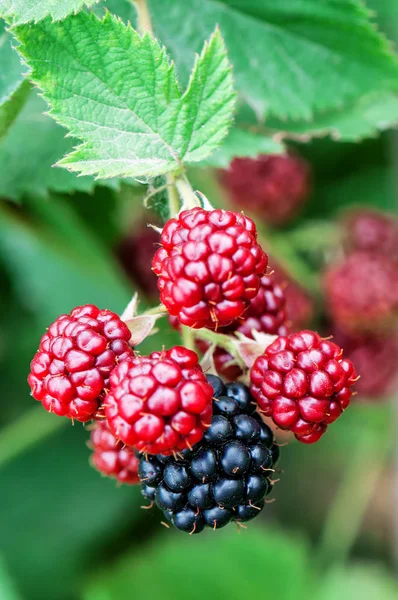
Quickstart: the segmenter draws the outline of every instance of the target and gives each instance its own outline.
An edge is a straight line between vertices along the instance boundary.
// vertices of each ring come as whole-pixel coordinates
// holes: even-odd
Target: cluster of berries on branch
[[[166,521],[182,531],[199,534],[205,527],[217,529],[232,521],[240,523],[253,519],[260,513],[273,486],[272,472],[280,454],[271,430],[262,417],[271,417],[277,427],[292,431],[298,440],[307,443],[314,443],[348,406],[356,373],[351,361],[343,358],[341,348],[310,330],[289,335],[284,290],[267,271],[268,257],[259,243],[255,223],[242,214],[226,210],[208,210],[197,207],[182,212],[167,222],[161,233],[160,244],[153,257],[153,270],[157,276],[161,300],[170,317],[178,327],[191,327],[191,335],[205,328],[215,341],[214,363],[220,374],[233,382],[226,383],[218,376],[204,372],[196,352],[183,346],[157,350],[144,357],[132,348],[143,340],[137,334],[137,323],[145,314],[133,318],[127,309],[122,317],[91,305],[81,306],[56,319],[42,338],[28,378],[33,397],[48,411],[80,422],[95,421],[91,433],[92,464],[102,473],[122,483],[135,484],[140,482],[143,495],[162,510]],[[254,364],[245,363],[238,352],[240,338],[257,348]],[[237,360],[232,373],[230,360]],[[243,380],[251,383],[250,390]]]

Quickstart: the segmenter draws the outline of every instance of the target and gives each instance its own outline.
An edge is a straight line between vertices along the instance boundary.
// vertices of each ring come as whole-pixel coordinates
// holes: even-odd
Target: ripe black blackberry
[[[166,519],[178,529],[190,533],[200,533],[205,527],[220,528],[232,521],[243,522],[251,520],[261,512],[265,498],[272,488],[271,474],[280,452],[274,441],[272,431],[261,419],[255,411],[256,406],[247,386],[239,383],[224,384],[218,377],[209,374],[207,378],[214,390],[213,419],[203,438],[192,450],[186,449],[177,456],[150,455],[141,458],[139,466],[142,494],[150,501],[154,501],[163,512]]]

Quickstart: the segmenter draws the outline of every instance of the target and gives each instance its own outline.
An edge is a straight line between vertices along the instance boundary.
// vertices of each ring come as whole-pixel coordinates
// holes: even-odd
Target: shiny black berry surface
[[[214,390],[213,419],[202,440],[191,450],[187,450],[177,456],[143,456],[140,461],[139,470],[142,494],[150,501],[154,501],[163,512],[166,520],[179,530],[189,533],[200,533],[206,527],[217,529],[223,527],[232,521],[245,522],[255,518],[264,507],[264,498],[272,491],[271,475],[279,454],[279,448],[275,445],[272,432],[255,411],[255,404],[246,385],[239,383],[224,384],[221,379],[209,374],[208,379]]]

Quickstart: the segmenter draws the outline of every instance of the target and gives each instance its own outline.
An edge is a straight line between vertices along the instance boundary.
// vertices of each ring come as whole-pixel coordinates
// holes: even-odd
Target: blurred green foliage
[[[0,600],[115,600],[138,597],[180,600],[213,597],[224,599],[271,595],[279,600],[394,600],[398,594],[392,573],[394,561],[392,514],[396,508],[389,499],[395,474],[392,455],[396,426],[392,400],[354,405],[314,448],[294,443],[282,448],[281,479],[274,492],[276,502],[267,506],[260,520],[239,533],[232,528],[191,538],[161,528],[159,512],[141,510],[142,499],[136,489],[120,487],[102,478],[89,467],[88,432],[78,423],[75,427],[48,414],[30,398],[26,378],[40,336],[53,318],[77,305],[90,302],[121,312],[136,288],[124,273],[116,257],[117,244],[141,217],[144,187],[112,181],[101,184],[88,177],[81,178],[50,166],[75,145],[58,125],[43,114],[44,102],[33,93],[0,142]],[[311,162],[315,178],[314,193],[295,222],[284,229],[264,232],[277,259],[321,301],[318,270],[338,229],[338,218],[352,206],[369,206],[393,213],[396,209],[397,134],[388,132],[360,143],[337,143],[328,138],[290,144]],[[203,166],[190,170],[190,181],[220,207],[227,202],[212,168]],[[398,3],[394,0],[372,0],[367,4],[380,12],[380,24],[391,37],[398,31]],[[169,346],[179,339],[164,323],[160,332],[140,347],[143,353],[162,345]],[[130,18],[134,11],[126,1],[101,2]],[[192,53],[185,51],[184,61],[192,65]],[[164,209],[163,195],[156,198]],[[178,56],[179,48],[170,48]]]

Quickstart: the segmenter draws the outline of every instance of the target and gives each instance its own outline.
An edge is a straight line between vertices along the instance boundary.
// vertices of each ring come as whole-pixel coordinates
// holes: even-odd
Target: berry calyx
[[[351,361],[342,357],[343,353],[340,347],[330,341],[322,339],[316,332],[305,330],[298,333],[278,337],[254,363],[250,372],[251,384],[250,391],[257,401],[261,413],[272,418],[276,425],[282,429],[292,431],[298,440],[305,443],[315,443],[325,433],[328,425],[337,419],[348,406],[352,393],[350,389],[357,379],[356,371]]]
[[[142,452],[153,454],[171,454],[192,446],[201,440],[206,429],[211,422],[213,389],[208,383],[202,369],[198,363],[198,357],[196,353],[181,346],[177,346],[170,349],[152,353],[148,356],[136,356],[122,362],[113,371],[110,378],[110,390],[104,405],[106,418],[112,431],[118,439]]]
[[[208,327],[214,329],[229,325],[244,314],[250,302],[258,294],[261,278],[265,273],[269,259],[257,242],[257,232],[254,222],[242,214],[224,210],[213,210],[209,211],[199,208],[194,208],[183,212],[176,218],[170,219],[166,224],[161,235],[161,245],[154,257],[152,267],[157,276],[161,300],[171,315],[177,317],[182,324],[195,328]]]
[[[93,451],[91,458],[91,463],[99,472],[108,477],[114,478],[121,483],[133,485],[139,483],[138,470],[139,460],[135,454],[133,449],[127,446],[120,441],[116,439],[105,420],[96,422],[90,438],[90,446]]]
[[[283,225],[295,217],[302,205],[309,196],[311,188],[311,173],[308,163],[294,153],[285,155],[263,155],[256,158],[234,158],[228,170],[222,172],[221,181],[230,194],[233,202],[239,207],[249,209],[261,216],[267,222],[274,225]]]
[[[85,423],[94,417],[103,400],[111,372],[118,363],[134,354],[128,343],[132,336],[126,324],[114,313],[108,310],[101,310],[93,305],[85,305],[73,309],[70,314],[58,317],[41,339],[39,348],[32,361],[28,381],[34,398],[42,403],[43,407],[49,412]]]
[[[387,256],[363,251],[355,251],[340,263],[330,266],[324,277],[324,283],[325,295],[330,314],[335,322],[342,328],[348,331],[373,331],[389,327],[398,310],[398,263]]]
[[[225,385],[217,376],[207,376],[214,390],[214,414],[211,424],[202,440],[190,450],[186,450],[172,458],[162,455],[141,457],[139,468],[142,494],[150,501],[155,501],[168,521],[178,529],[193,534],[199,533],[207,527],[218,530],[232,521],[245,522],[254,518],[263,510],[265,498],[271,491],[273,486],[271,475],[278,458],[278,448],[274,443],[272,431],[255,412],[255,404],[246,385],[233,383]]]

